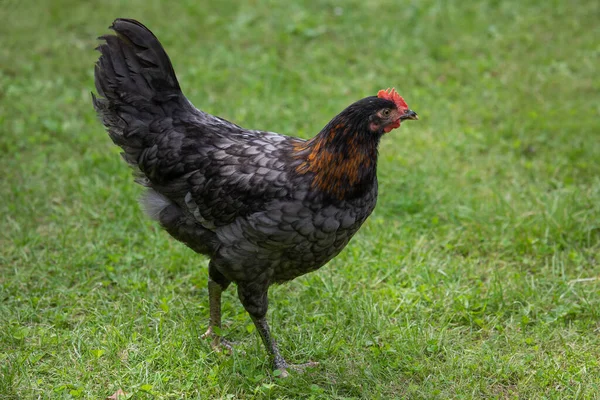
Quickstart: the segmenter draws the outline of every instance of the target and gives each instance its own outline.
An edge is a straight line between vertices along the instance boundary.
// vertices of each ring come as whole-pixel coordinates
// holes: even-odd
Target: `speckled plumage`
[[[378,144],[385,126],[376,116],[376,111],[387,107],[395,109],[394,102],[371,96],[353,104],[336,117],[314,138],[308,141],[273,133],[244,129],[230,122],[196,109],[182,94],[169,59],[155,36],[136,20],[117,19],[112,26],[119,36],[103,36],[104,43],[97,48],[102,53],[95,70],[96,85],[100,98],[94,98],[94,105],[112,140],[123,149],[123,157],[137,172],[137,181],[149,188],[142,202],[148,214],[159,221],[168,233],[197,252],[210,257],[211,327],[220,325],[220,308],[215,313],[217,298],[220,306],[220,292],[232,282],[237,283],[240,300],[255,322],[278,369],[287,367],[270,337],[264,317],[268,308],[267,293],[270,285],[287,281],[320,268],[342,250],[374,209],[377,197],[376,161]],[[381,127],[376,130],[369,129],[374,123]]]

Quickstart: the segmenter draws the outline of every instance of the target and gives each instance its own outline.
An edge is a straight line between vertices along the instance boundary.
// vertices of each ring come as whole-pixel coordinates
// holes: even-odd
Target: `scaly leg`
[[[222,290],[221,286],[209,278],[208,282],[209,302],[210,321],[208,329],[202,336],[202,338],[206,338],[213,337],[212,347],[217,347],[220,343],[221,317],[221,296]],[[215,327],[217,328],[217,332],[215,332]]]
[[[250,315],[272,361],[274,369],[281,371],[280,377],[286,377],[290,374],[287,371],[288,369],[303,370],[304,368],[319,365],[315,362],[311,362],[297,365],[288,364],[281,355],[275,341],[271,335],[268,323],[266,319],[266,313],[268,306],[268,301],[266,291],[263,293],[258,293],[254,290],[250,290],[238,285],[238,293],[243,305]]]
[[[221,338],[221,295],[223,290],[227,288],[229,282],[219,273],[211,262],[209,265],[209,272],[210,276],[208,281],[209,303],[210,320],[208,329],[202,336],[202,338],[213,338],[211,345],[215,351],[220,351],[222,347],[232,350],[232,344]]]
[[[269,326],[265,316],[258,318],[252,315],[250,315],[258,331],[265,346],[267,351],[272,358],[274,368],[282,371],[283,372],[290,367],[279,352],[276,342],[273,339],[271,335]]]

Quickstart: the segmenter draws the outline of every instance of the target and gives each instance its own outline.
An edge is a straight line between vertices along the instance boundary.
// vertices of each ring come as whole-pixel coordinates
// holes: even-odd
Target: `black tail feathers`
[[[156,126],[156,121],[165,118],[169,119],[175,111],[190,106],[182,93],[170,60],[159,41],[152,32],[139,22],[129,19],[116,19],[111,27],[118,35],[107,35],[100,37],[106,42],[98,46],[101,55],[95,67],[95,84],[100,97],[96,98],[92,93],[93,104],[112,141],[123,149],[123,157],[132,167],[139,167],[140,157],[150,154],[148,149],[156,150],[154,145],[158,137],[163,134],[162,129],[150,129],[153,122]]]
[[[115,31],[117,35],[105,35],[99,38],[106,42],[97,47],[101,54],[95,68],[95,82],[98,93],[109,101],[134,106],[136,102],[152,101],[160,103],[181,95],[181,90],[169,58],[156,36],[140,22],[130,19],[116,19],[110,28]]]

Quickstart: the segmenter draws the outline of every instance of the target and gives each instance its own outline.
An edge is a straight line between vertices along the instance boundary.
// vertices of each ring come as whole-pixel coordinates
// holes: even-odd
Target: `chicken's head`
[[[398,94],[394,88],[385,90],[380,90],[377,95],[378,99],[385,100],[381,102],[380,107],[370,118],[370,123],[369,128],[373,131],[378,131],[382,128],[385,133],[387,133],[396,128],[400,127],[401,121],[410,119],[414,120],[418,119],[417,113],[409,109],[407,104],[402,97]]]

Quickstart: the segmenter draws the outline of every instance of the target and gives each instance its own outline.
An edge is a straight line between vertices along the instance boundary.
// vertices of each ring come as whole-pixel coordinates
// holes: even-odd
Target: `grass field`
[[[134,399],[221,398],[225,399],[470,398],[600,398],[600,49],[600,4],[596,1],[367,1],[286,3],[273,1],[178,1],[85,2],[70,0],[41,2],[4,0],[0,7],[0,399],[66,398],[103,399],[121,389]],[[191,252],[143,217],[136,200],[141,191],[95,116],[91,105],[96,39],[116,17],[135,17],[151,27],[167,48],[184,91],[195,105],[245,126],[309,138],[349,103],[394,85],[421,118],[386,136],[380,150],[380,195],[378,209],[347,248],[323,269],[271,290],[270,320],[284,356],[292,362],[319,360],[321,366],[284,380],[273,378],[262,344],[232,289],[224,295],[224,332],[239,345],[232,357],[212,352],[208,342],[199,338],[208,324],[207,260]]]

